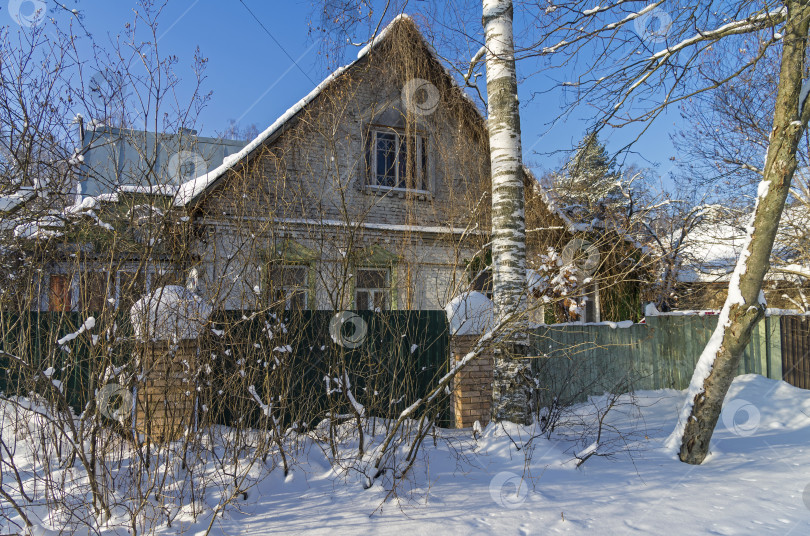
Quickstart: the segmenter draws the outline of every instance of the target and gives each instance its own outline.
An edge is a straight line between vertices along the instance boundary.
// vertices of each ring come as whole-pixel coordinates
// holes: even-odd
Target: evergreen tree
[[[616,171],[614,159],[610,157],[606,148],[595,133],[589,133],[583,138],[571,159],[555,177],[553,186],[558,199],[569,214],[582,221],[597,219],[604,220],[611,214],[625,206],[627,201],[623,193],[620,174]]]

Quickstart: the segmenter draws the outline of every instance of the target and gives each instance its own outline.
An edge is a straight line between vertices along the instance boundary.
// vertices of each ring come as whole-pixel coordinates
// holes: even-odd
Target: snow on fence
[[[717,323],[717,315],[685,315],[681,316],[648,316],[645,324],[620,325],[590,324],[568,324],[538,327],[533,334],[533,349],[537,358],[531,362],[541,391],[541,402],[550,403],[555,396],[562,403],[584,400],[588,396],[611,392],[662,388],[683,389],[687,388],[699,356]],[[780,334],[780,317],[768,316],[755,327],[739,368],[739,374],[754,373],[776,379],[782,379],[782,358]]]

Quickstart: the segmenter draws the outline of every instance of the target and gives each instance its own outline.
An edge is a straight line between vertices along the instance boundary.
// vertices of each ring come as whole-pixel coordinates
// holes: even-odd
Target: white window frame
[[[368,304],[373,308],[363,310],[377,311],[373,306],[376,296],[382,295],[384,300],[385,306],[383,310],[387,311],[392,310],[391,273],[391,269],[384,267],[380,267],[369,266],[356,269],[355,277],[354,300],[355,307],[359,310],[358,301],[358,292],[366,292],[369,296]],[[383,272],[384,276],[384,287],[358,287],[359,275],[361,271],[366,271]]]
[[[423,134],[419,132],[409,135],[415,139],[416,153],[416,162],[422,164],[416,166],[416,182],[419,188],[407,188],[407,179],[400,179],[400,138],[407,135],[399,129],[380,127],[373,127],[370,131],[368,150],[368,174],[367,187],[378,189],[417,192],[424,194],[429,193],[430,158],[429,149],[429,139]],[[379,134],[395,135],[394,143],[396,148],[394,186],[379,184],[377,169],[377,159],[378,155],[377,138]],[[405,186],[398,186],[404,182]]]

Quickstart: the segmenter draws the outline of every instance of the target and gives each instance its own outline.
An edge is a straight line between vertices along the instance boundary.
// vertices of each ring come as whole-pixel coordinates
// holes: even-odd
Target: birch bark
[[[525,354],[527,341],[525,241],[524,191],[519,113],[512,24],[513,8],[511,0],[483,0],[483,23],[485,34],[488,117],[492,190],[492,226],[493,287],[496,324],[507,321],[511,324],[507,338],[496,353],[494,368],[493,399],[493,419],[527,423],[531,422],[528,364],[520,356]]]

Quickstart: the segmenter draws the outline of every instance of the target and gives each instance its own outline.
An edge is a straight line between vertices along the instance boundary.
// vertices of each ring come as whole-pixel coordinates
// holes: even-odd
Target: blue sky
[[[261,131],[310,90],[328,74],[317,43],[309,36],[311,9],[310,0],[243,0],[265,27],[266,32],[239,0],[170,0],[162,14],[158,42],[163,54],[173,53],[179,57],[178,76],[191,79],[190,63],[197,45],[208,60],[204,89],[213,92],[212,99],[200,115],[197,126],[201,134],[210,135],[223,131],[231,120],[237,120],[243,127],[254,123]],[[519,88],[523,105],[521,112],[525,160],[537,171],[555,168],[562,156],[542,154],[569,148],[583,136],[589,112],[583,109],[577,117],[548,130],[546,125],[559,113],[562,94],[555,92],[533,102],[527,102],[529,93],[542,87],[549,80],[540,73]],[[104,43],[132,20],[135,2],[119,0],[67,0],[67,6],[78,9],[87,28],[98,42]],[[670,157],[674,155],[667,133],[676,126],[664,115],[634,148],[642,156],[631,156],[630,160],[644,167],[657,165],[656,174],[664,178],[673,167]],[[16,27],[9,8],[31,12],[33,3],[27,0],[13,0],[1,6],[0,24]],[[603,135],[609,149],[616,150],[630,140],[634,132],[621,130]],[[48,14],[65,21],[68,15],[48,0]],[[420,8],[420,2],[411,2],[412,12]],[[356,50],[347,51],[346,62],[350,61]]]

